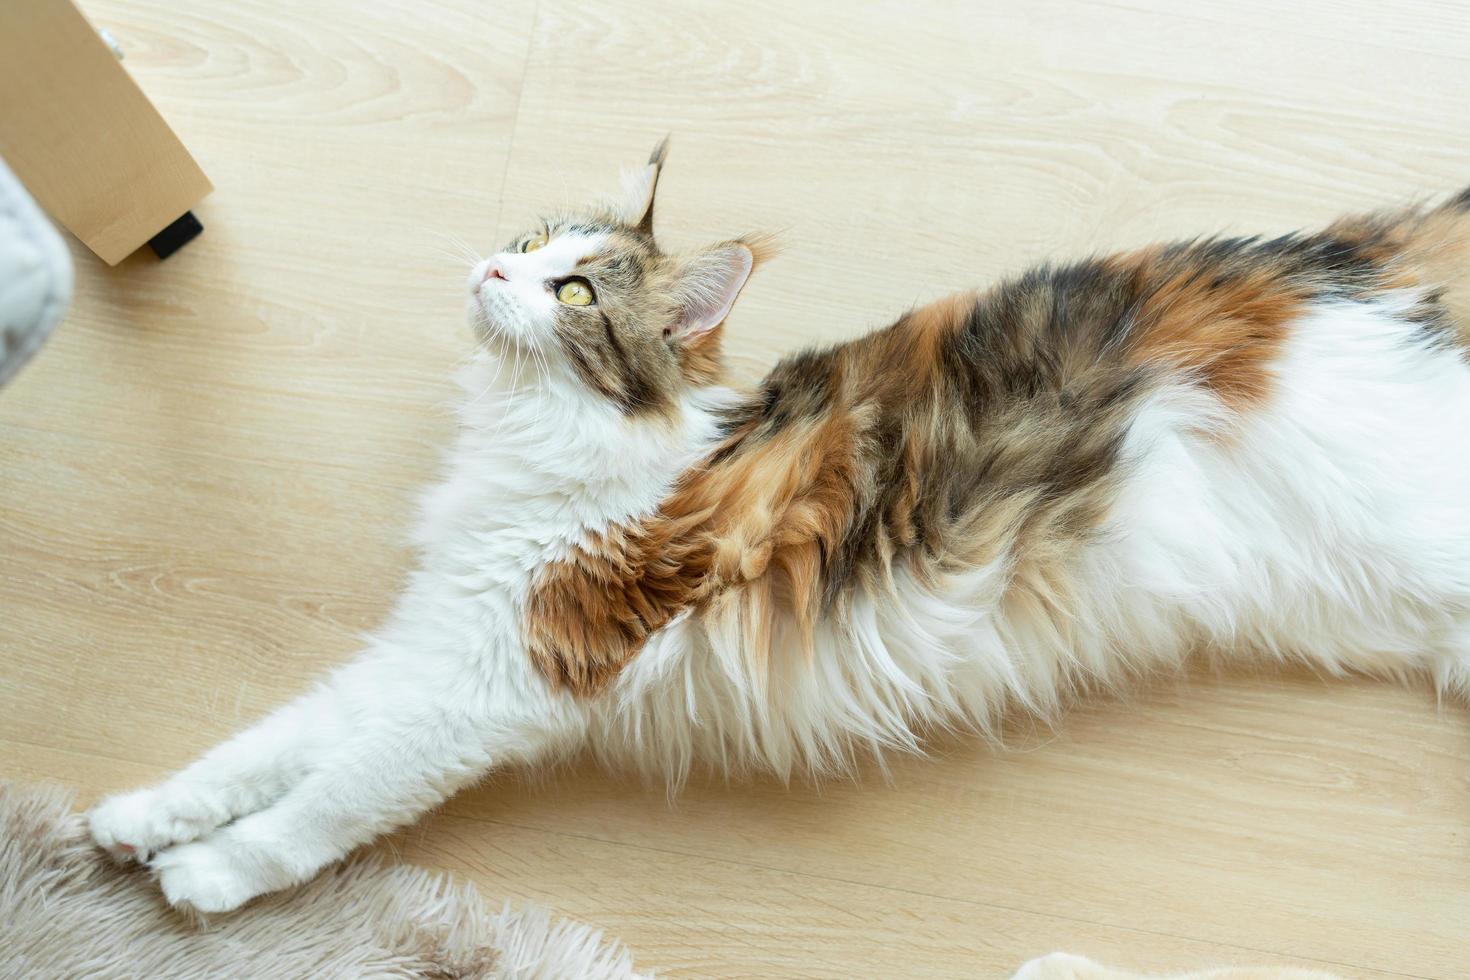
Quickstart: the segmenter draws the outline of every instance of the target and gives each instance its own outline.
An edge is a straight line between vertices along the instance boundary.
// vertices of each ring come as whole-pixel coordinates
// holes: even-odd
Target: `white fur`
[[[701,761],[723,770],[840,771],[869,753],[918,747],[918,733],[936,726],[989,730],[1008,701],[1049,713],[1072,691],[1175,665],[1200,646],[1302,659],[1330,671],[1433,672],[1444,686],[1466,688],[1470,558],[1470,463],[1455,448],[1470,422],[1470,372],[1454,351],[1431,351],[1413,337],[1405,297],[1370,303],[1323,303],[1294,325],[1269,407],[1245,418],[1232,415],[1202,389],[1185,383],[1158,391],[1137,417],[1127,440],[1125,490],[1097,539],[1073,556],[1060,606],[1028,601],[1009,588],[1018,555],[952,578],[935,590],[900,572],[891,591],[857,593],[844,617],[820,623],[812,658],[796,650],[792,625],[780,623],[768,673],[753,672],[734,616],[682,617],[656,635],[605,695],[588,703],[551,691],[527,661],[518,613],[535,571],[593,529],[652,512],[675,478],[714,439],[713,411],[731,395],[721,389],[688,397],[675,424],[631,420],[579,385],[549,352],[531,390],[500,375],[497,357],[481,353],[465,369],[461,430],[443,481],[427,495],[416,539],[423,556],[395,610],[359,656],[309,694],[219,747],[159,787],[107,800],[91,814],[95,840],[121,855],[149,855],[168,899],[207,911],[232,908],[256,894],[301,881],[357,845],[414,817],[488,770],[589,747],[607,760],[678,780]],[[534,298],[500,312],[529,343],[545,325]],[[552,242],[541,262],[566,262]]]
[[[530,252],[500,252],[475,264],[467,280],[470,293],[469,317],[485,339],[498,328],[515,346],[525,345],[542,352],[552,344],[557,301],[552,283],[573,274],[579,262],[601,250],[607,235],[569,232],[552,237],[544,247]],[[490,278],[491,268],[499,269],[504,278]]]

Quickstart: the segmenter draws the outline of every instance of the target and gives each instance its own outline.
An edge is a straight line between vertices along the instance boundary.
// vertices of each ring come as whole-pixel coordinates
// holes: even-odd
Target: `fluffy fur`
[[[1451,448],[1470,422],[1470,381],[1456,306],[1466,271],[1470,198],[1430,211],[1344,223],[1320,235],[1192,243],[1055,268],[919,309],[872,336],[784,360],[753,394],[719,385],[718,329],[763,250],[738,238],[685,257],[662,253],[650,229],[660,150],[621,209],[548,222],[472,270],[471,316],[485,344],[464,370],[459,434],[442,482],[427,495],[416,538],[422,557],[393,613],[360,655],[306,696],[211,752],[164,784],[103,802],[90,816],[94,839],[120,857],[148,860],[170,902],[216,912],[296,882],[498,766],[536,763],[583,748],[678,783],[699,762],[722,770],[835,771],[890,748],[911,749],[937,727],[993,731],[1007,706],[1050,713],[1075,691],[1178,665],[1195,650],[1304,660],[1326,670],[1433,674],[1443,687],[1464,690],[1470,677],[1470,462]],[[572,279],[595,291],[596,302],[572,307],[557,298]]]
[[[0,780],[0,977],[29,980],[85,977],[89,980],[126,980],[249,976],[253,980],[298,980],[302,977],[374,980],[648,980],[650,975],[635,971],[627,950],[586,925],[554,918],[537,908],[487,910],[473,887],[446,876],[407,866],[387,867],[373,857],[356,859],[327,873],[292,895],[263,902],[248,915],[202,927],[162,905],[141,869],[115,867],[90,844],[83,822],[71,810],[72,794],[58,787],[27,785]]]

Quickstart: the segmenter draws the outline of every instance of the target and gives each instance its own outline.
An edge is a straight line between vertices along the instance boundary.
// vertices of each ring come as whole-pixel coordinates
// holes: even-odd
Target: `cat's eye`
[[[522,252],[529,253],[544,247],[548,241],[547,235],[543,233],[534,236],[530,239],[526,241],[522,247]]]
[[[575,306],[585,306],[592,305],[595,301],[595,295],[590,285],[585,280],[577,279],[571,279],[561,283],[556,292],[557,299],[563,304]]]

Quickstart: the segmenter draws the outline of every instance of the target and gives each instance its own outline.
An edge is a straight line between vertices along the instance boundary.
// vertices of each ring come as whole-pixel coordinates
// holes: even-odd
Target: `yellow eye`
[[[565,282],[558,289],[556,294],[559,301],[566,305],[581,306],[587,306],[594,303],[595,297],[590,285],[581,280],[573,279]]]
[[[532,252],[544,247],[548,241],[546,234],[538,234],[526,242],[523,246],[522,251],[526,253]]]

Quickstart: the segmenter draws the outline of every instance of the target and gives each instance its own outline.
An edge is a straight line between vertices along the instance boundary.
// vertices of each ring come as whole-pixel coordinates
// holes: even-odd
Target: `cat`
[[[546,221],[470,271],[469,320],[480,341],[460,377],[459,431],[442,480],[425,496],[415,538],[420,560],[388,618],[359,655],[313,689],[157,786],[103,800],[89,815],[93,839],[120,859],[147,861],[169,903],[217,913],[307,879],[357,846],[416,817],[492,769],[533,765],[581,751],[679,783],[696,764],[724,772],[833,773],[950,728],[992,735],[1007,709],[1050,715],[1075,694],[1178,665],[1198,651],[1304,662],[1326,671],[1432,676],[1443,691],[1470,691],[1470,461],[1455,447],[1470,423],[1470,190],[1440,206],[1340,221],[1319,234],[1199,240],[1049,267],[915,309],[867,336],[783,359],[752,393],[723,384],[721,325],[769,246],[761,238],[734,238],[688,254],[665,254],[653,238],[653,203],[666,149],[662,143],[616,204]]]

